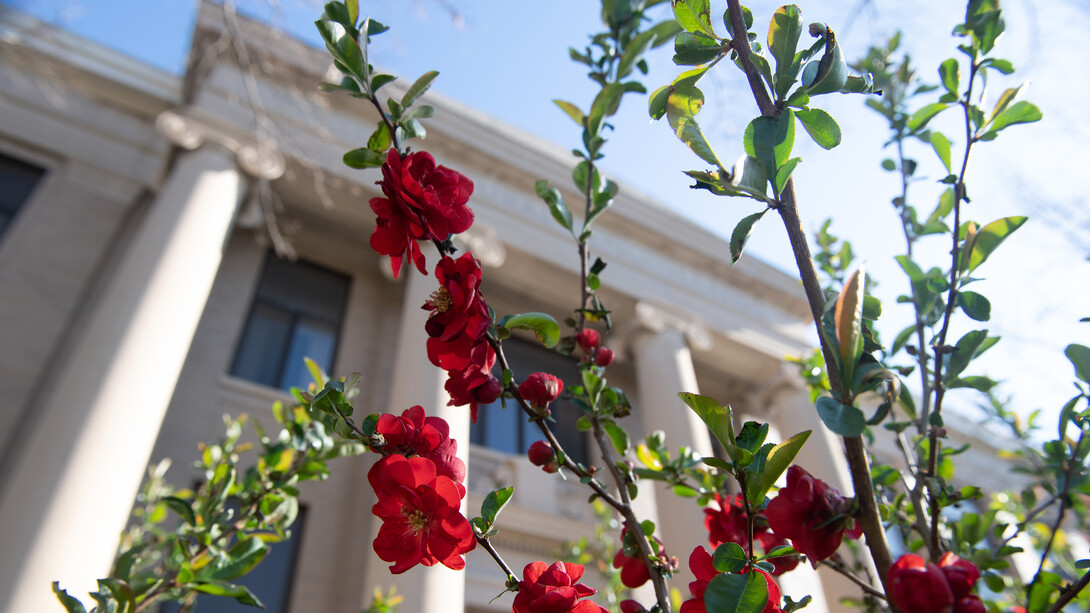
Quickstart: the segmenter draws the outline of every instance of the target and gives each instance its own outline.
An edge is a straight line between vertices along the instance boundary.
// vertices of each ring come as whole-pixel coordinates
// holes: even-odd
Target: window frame
[[[23,198],[15,206],[11,212],[10,216],[0,227],[0,242],[2,242],[9,231],[16,223],[27,208],[29,203],[33,202],[45,183],[53,172],[53,165],[37,156],[3,146],[0,150],[0,164],[9,164],[38,172]]]

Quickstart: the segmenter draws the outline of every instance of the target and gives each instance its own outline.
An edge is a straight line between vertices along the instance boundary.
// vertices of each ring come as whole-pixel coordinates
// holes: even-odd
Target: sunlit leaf
[[[533,331],[539,341],[546,347],[551,348],[556,346],[560,337],[560,330],[559,325],[553,317],[545,313],[535,312],[506,316],[500,320],[499,325],[509,329],[524,329]]]
[[[761,613],[768,603],[768,587],[764,576],[757,572],[750,572],[743,575],[726,573],[719,574],[712,578],[704,591],[704,601],[706,609],[718,613]]]
[[[694,86],[682,85],[675,87],[668,97],[666,113],[670,125],[676,136],[703,160],[718,167],[722,166],[703,134],[695,119],[695,115],[699,112],[704,102],[703,93]]]
[[[732,263],[736,263],[741,256],[745,245],[755,225],[769,209],[766,208],[760,212],[747,216],[740,221],[733,230],[730,242],[730,247]]]
[[[794,112],[807,132],[818,145],[827,150],[835,147],[841,143],[842,136],[841,129],[832,116],[822,109],[813,108]]]
[[[733,430],[732,413],[730,407],[721,405],[713,399],[697,394],[683,392],[678,394],[679,398],[696,413],[725,448],[734,446],[735,435]]]
[[[994,221],[979,229],[972,241],[968,264],[968,269],[970,273],[981,265],[1007,237],[1023,225],[1029,219],[1024,216],[1011,216]]]

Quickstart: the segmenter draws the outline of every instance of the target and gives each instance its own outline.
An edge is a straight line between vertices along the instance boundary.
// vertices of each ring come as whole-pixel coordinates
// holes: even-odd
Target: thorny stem
[[[806,239],[798,215],[793,179],[789,179],[781,195],[779,205],[775,208],[784,222],[818,333],[832,390],[839,400],[850,400],[849,393],[836,368],[833,350],[824,340],[821,328],[825,302]],[[856,519],[861,525],[881,582],[884,588],[892,561],[878,509],[865,448],[861,437],[845,437],[844,442],[854,490],[860,511]],[[750,49],[741,6],[739,0],[728,0],[728,10],[734,35],[730,43],[746,76],[760,112],[765,116],[777,117],[780,111],[773,105],[756,68],[749,59]]]
[[[1078,594],[1090,584],[1090,573],[1086,573],[1076,582],[1061,590],[1057,601],[1048,609],[1046,613],[1058,613],[1062,611],[1066,605],[1072,601]]]

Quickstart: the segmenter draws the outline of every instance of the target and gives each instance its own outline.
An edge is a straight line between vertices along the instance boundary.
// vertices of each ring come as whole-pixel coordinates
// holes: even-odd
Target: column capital
[[[173,144],[188,151],[193,151],[208,143],[216,144],[235,154],[235,160],[240,170],[255,178],[273,180],[282,176],[286,168],[286,161],[276,142],[270,138],[260,138],[254,142],[243,142],[190,116],[183,111],[175,110],[166,110],[158,116],[155,123],[158,132]]]
[[[635,322],[638,326],[637,332],[642,331],[660,333],[672,330],[680,333],[692,348],[704,351],[709,350],[712,346],[712,340],[711,333],[698,316],[679,312],[676,308],[657,305],[648,301],[640,300],[635,304]]]

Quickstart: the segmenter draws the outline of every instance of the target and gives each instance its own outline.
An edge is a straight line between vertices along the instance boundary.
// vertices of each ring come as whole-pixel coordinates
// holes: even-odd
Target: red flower
[[[749,555],[747,531],[747,523],[742,496],[739,494],[728,500],[717,494],[715,498],[720,508],[705,508],[705,526],[709,533],[709,544],[713,549],[723,543],[730,542],[740,544]],[[754,538],[759,541],[765,553],[778,546],[787,544],[784,538],[768,530],[768,521],[762,512],[757,514],[754,524]],[[772,574],[777,576],[794,569],[799,564],[799,555],[776,557],[769,560],[776,567]]]
[[[709,583],[718,573],[712,564],[712,556],[702,546],[698,546],[691,554],[689,560],[690,569],[697,580],[690,582],[689,587],[692,598],[682,603],[679,613],[708,613],[704,601],[704,594]],[[761,613],[782,613],[779,603],[781,599],[780,589],[770,574],[760,569],[754,568],[765,579],[768,593],[768,601]],[[742,574],[750,571],[747,567]]]
[[[427,354],[432,363],[448,371],[465,369],[470,363],[470,353],[482,340],[491,322],[489,308],[478,290],[482,276],[480,264],[468,251],[456,260],[445,255],[437,266],[435,274],[441,286],[421,308],[432,311],[426,323],[425,328],[430,337],[427,342]]]
[[[937,566],[914,554],[905,554],[900,557],[890,569],[887,582],[888,594],[893,603],[904,613],[953,613],[955,599],[944,573]]]
[[[457,406],[470,405],[471,421],[476,424],[478,404],[488,404],[495,401],[502,393],[502,384],[490,373],[496,361],[496,355],[488,342],[480,342],[470,352],[468,365],[463,369],[448,372],[448,378],[445,387],[451,398],[447,406]]]
[[[812,564],[829,557],[838,549],[845,534],[850,538],[858,538],[861,533],[861,527],[857,525],[849,530],[847,526],[852,522],[848,512],[848,501],[837,490],[821,480],[815,478],[799,466],[793,465],[787,471],[787,484],[769,504],[764,513],[773,532],[791,540],[795,549],[809,558]]]
[[[620,605],[621,613],[648,613],[646,608],[645,608],[637,601],[629,599],[621,602]]]
[[[465,493],[464,487],[445,476],[437,475],[435,463],[424,457],[407,458],[399,455],[384,456],[368,472],[368,479],[379,500],[372,508],[372,513],[384,521],[372,546],[381,560],[392,562],[391,573],[399,574],[418,564],[429,566],[440,563],[454,570],[462,570],[466,564],[462,555],[473,549],[476,544],[470,524],[459,511],[460,501]]]
[[[980,576],[980,572],[976,565],[959,557],[952,552],[946,552],[939,560],[938,566],[944,575],[956,600],[964,598],[971,593]]]
[[[392,148],[382,169],[383,180],[379,181],[384,197],[371,198],[370,204],[377,217],[377,226],[370,239],[371,246],[378,253],[390,256],[394,277],[399,274],[402,257],[407,252],[421,273],[426,274],[424,259],[416,240],[447,240],[451,234],[463,232],[473,224],[473,213],[466,204],[473,191],[473,184],[469,179],[457,172],[435,164],[434,158],[426,152],[412,153],[403,157]]]
[[[557,398],[563,389],[563,381],[553,375],[542,372],[534,372],[518,386],[520,394],[530,407],[539,412],[543,412],[547,410],[549,404]]]
[[[386,445],[378,450],[384,455],[398,454],[407,457],[422,456],[435,462],[437,474],[448,477],[457,483],[464,483],[466,467],[463,461],[457,457],[457,442],[449,436],[449,424],[441,418],[434,416],[426,418],[424,408],[418,405],[403,412],[400,417],[389,414],[380,415],[375,432],[385,437]]]
[[[594,359],[596,365],[603,368],[609,366],[614,360],[614,351],[604,346],[601,346],[596,349]]]
[[[585,353],[590,355],[600,342],[600,334],[595,330],[588,328],[576,334],[575,339],[577,343],[583,351]]]
[[[581,599],[596,593],[596,590],[578,582],[584,571],[584,567],[574,563],[557,562],[550,566],[539,561],[531,563],[524,568],[524,580],[518,583],[517,592],[513,604],[513,613],[609,613],[591,601]]]
[[[650,580],[650,572],[644,560],[638,556],[630,557],[625,555],[623,545],[615,554],[612,564],[614,568],[621,569],[621,581],[625,586],[633,589],[641,586]],[[663,557],[663,544],[658,538],[652,537],[655,557]],[[630,536],[626,525],[622,532],[622,544],[626,539],[634,545],[633,537]]]
[[[987,613],[988,609],[977,595],[968,595],[958,600],[955,604],[955,609],[956,613]]]
[[[544,466],[556,459],[556,453],[548,442],[542,440],[538,440],[531,444],[528,450],[528,458],[531,463],[536,466]]]

